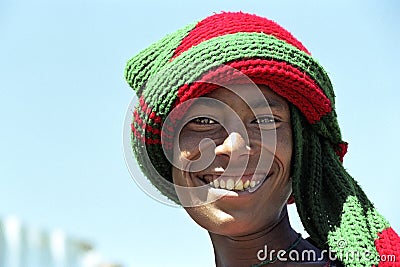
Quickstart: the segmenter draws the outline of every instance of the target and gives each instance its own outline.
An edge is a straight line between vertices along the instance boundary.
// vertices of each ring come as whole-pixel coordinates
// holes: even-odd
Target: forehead
[[[241,85],[233,85],[225,87],[221,87],[216,89],[210,93],[203,96],[207,99],[208,98],[218,100],[219,101],[200,101],[200,103],[211,106],[215,106],[220,101],[230,106],[233,105],[245,104],[252,108],[263,107],[263,108],[267,107],[279,109],[288,109],[288,102],[284,98],[280,96],[275,93],[265,85],[245,84]]]

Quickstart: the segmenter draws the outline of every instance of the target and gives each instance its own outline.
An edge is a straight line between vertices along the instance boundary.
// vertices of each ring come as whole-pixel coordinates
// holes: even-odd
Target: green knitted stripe
[[[292,46],[272,36],[266,35],[262,33],[236,33],[222,36],[205,41],[183,53],[173,61],[164,66],[163,70],[160,70],[146,86],[144,94],[146,100],[156,111],[158,115],[165,118],[173,103],[177,97],[177,90],[184,84],[188,84],[194,82],[205,72],[222,64],[243,58],[260,58],[273,59],[279,61],[285,61],[309,75],[322,88],[334,107],[334,98],[332,86],[326,73],[320,65],[312,57]]]
[[[321,217],[325,222],[322,223],[326,225],[326,222],[325,216],[320,214],[322,211],[318,203],[318,207],[313,205],[314,201],[320,199],[320,192],[314,187],[319,187],[320,179],[316,179],[316,171],[314,170],[318,164],[316,161],[320,160],[319,154],[313,152],[318,145],[315,139],[319,140],[311,130],[310,132],[310,127],[306,120],[298,108],[290,104],[291,118],[293,133],[293,144],[292,165],[291,169],[292,173],[292,186],[296,204],[299,215],[309,235],[319,244],[323,244],[324,240],[319,239],[319,235],[326,236],[326,232],[320,231],[319,225],[314,225],[314,219],[319,220]],[[312,209],[309,207],[316,207]]]
[[[154,139],[160,139],[160,136],[154,134],[149,131],[147,131],[135,120],[133,120],[132,123],[133,124],[136,131],[142,136],[143,136],[147,138]],[[139,117],[140,115],[142,118],[143,120],[142,113],[139,113]]]
[[[178,204],[179,204],[179,200],[176,194],[174,187],[172,183],[171,166],[168,161],[164,156],[162,149],[159,145],[151,145],[147,146],[131,134],[132,148],[140,168],[145,176],[149,179],[152,184],[163,194],[171,200]],[[158,162],[158,165],[154,165],[154,162]],[[168,180],[161,177],[169,178]]]
[[[309,233],[311,238],[322,248],[328,248],[328,233],[333,229],[338,228],[343,221],[342,218],[345,204],[350,196],[356,196],[358,201],[363,208],[362,212],[356,216],[366,218],[368,210],[372,210],[373,206],[355,180],[348,174],[339,160],[330,141],[323,137],[316,134],[314,125],[307,124],[306,120],[299,110],[292,105],[290,105],[294,144],[292,163],[292,186],[296,204],[299,215],[307,232]],[[376,229],[382,226],[379,223],[377,227],[370,225],[370,228]],[[375,230],[369,232],[376,234]]]
[[[340,128],[337,120],[337,116],[335,110],[332,110],[331,112],[327,114],[322,116],[320,120],[313,124],[312,127],[318,134],[326,138],[331,141],[333,145],[336,145],[342,142],[342,138]]]
[[[153,129],[157,129],[161,130],[161,125],[148,117],[150,115],[143,111],[141,106],[138,102],[136,106],[135,105],[135,110],[136,110],[139,117],[142,121],[142,122],[148,126],[152,127]],[[142,136],[146,136],[144,137],[156,140],[154,139],[160,139],[160,135],[159,134],[155,134],[150,131],[148,131],[144,128],[142,124],[138,124],[140,123],[134,118],[133,117],[132,124],[133,124],[135,129]]]
[[[155,139],[160,139],[160,135],[152,133],[151,131],[147,131],[140,125],[135,121],[132,122],[137,132],[139,132],[141,136],[145,136],[146,138]],[[157,123],[157,128],[161,129],[161,125],[160,127]]]
[[[342,216],[340,226],[332,230],[328,235],[328,243],[332,251],[335,251],[338,258],[347,266],[370,266],[379,264],[379,255],[373,242],[370,242],[378,238],[377,233],[389,227],[389,225],[385,219],[373,208],[366,211],[356,196],[349,196],[343,206]]]
[[[137,92],[153,74],[157,73],[160,68],[169,62],[176,48],[181,42],[184,37],[194,28],[197,23],[193,23],[173,33],[166,36],[162,39],[148,47],[130,59],[127,63],[125,70],[125,78],[129,85]],[[139,91],[137,95],[141,95]]]
[[[372,208],[367,211],[367,220],[369,224],[371,231],[371,233],[375,233],[374,238],[374,239],[378,239],[378,233],[390,227],[390,225],[388,221],[380,214],[378,212],[375,208]]]
[[[135,129],[139,134],[147,139],[157,140],[160,139],[160,135],[154,134],[149,131],[147,131],[140,126],[135,120],[133,123]]]

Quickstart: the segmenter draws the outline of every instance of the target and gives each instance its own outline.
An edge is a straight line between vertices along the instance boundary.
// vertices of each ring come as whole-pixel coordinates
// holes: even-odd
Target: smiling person
[[[132,148],[143,173],[160,192],[178,204],[182,205],[195,222],[208,231],[214,248],[216,266],[375,266],[400,266],[400,238],[376,209],[353,178],[347,173],[342,163],[348,145],[342,140],[336,117],[333,87],[325,71],[304,46],[286,30],[271,20],[243,12],[225,12],[216,14],[183,28],[152,45],[128,61],[125,73],[126,79],[139,98],[139,102],[133,113],[132,132]],[[290,225],[286,206],[292,203],[296,205],[301,220],[310,238],[304,239]]]

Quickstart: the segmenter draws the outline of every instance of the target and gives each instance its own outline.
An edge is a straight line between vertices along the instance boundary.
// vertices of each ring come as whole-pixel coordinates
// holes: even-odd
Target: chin
[[[270,214],[269,216],[259,213],[259,217],[255,217],[255,212],[251,210],[239,210],[227,212],[224,211],[212,204],[202,206],[185,208],[190,217],[200,226],[212,234],[227,236],[243,236],[256,233],[279,219],[279,214],[274,215]]]
[[[185,210],[196,223],[211,233],[226,236],[240,236],[251,235],[274,226],[279,222],[286,211],[286,202],[292,191],[288,176],[279,171],[270,171],[260,183],[260,185],[255,187],[255,192],[249,192],[244,191],[234,192],[226,190],[222,190],[223,193],[220,198],[212,202],[206,202],[202,205],[189,207],[186,205]],[[212,194],[215,189],[205,186],[207,190],[208,194]]]

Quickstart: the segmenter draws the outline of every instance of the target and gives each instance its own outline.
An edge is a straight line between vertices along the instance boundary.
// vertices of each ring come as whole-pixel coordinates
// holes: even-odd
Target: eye
[[[210,118],[206,117],[200,117],[193,119],[189,122],[192,123],[199,125],[204,125],[217,124],[218,122]]]
[[[272,124],[276,122],[279,122],[279,120],[278,120],[272,115],[268,115],[264,116],[257,118],[252,122],[254,123],[266,125],[264,124]]]
[[[274,116],[272,115],[264,115],[266,116],[261,116],[252,121],[252,123],[257,124],[260,128],[268,130],[269,129],[275,128],[276,125],[274,124],[281,122],[281,121]]]

